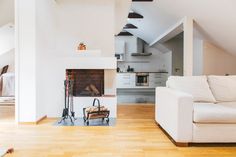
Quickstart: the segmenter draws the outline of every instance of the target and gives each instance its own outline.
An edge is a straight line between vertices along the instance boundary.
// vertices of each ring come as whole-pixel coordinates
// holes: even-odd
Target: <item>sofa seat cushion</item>
[[[171,76],[170,78],[169,76],[167,83],[167,87],[171,88],[172,89],[187,93],[192,95],[195,102],[209,102],[213,103],[216,102],[216,101],[211,91],[207,81],[207,77],[205,76],[183,76],[185,77],[177,76]]]
[[[231,102],[236,101],[236,76],[208,76],[208,79],[209,85],[215,98],[218,102]]]
[[[216,104],[210,103],[194,103],[194,107],[193,120],[195,123],[207,123],[226,124],[236,124],[236,102],[226,102],[222,103],[218,103]]]

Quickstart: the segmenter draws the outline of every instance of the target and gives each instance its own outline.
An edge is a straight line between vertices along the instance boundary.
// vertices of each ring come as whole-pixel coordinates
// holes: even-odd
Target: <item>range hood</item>
[[[140,53],[132,53],[131,56],[151,56],[153,54],[151,53],[146,52],[142,52]]]
[[[151,56],[152,54],[153,53],[145,52],[144,47],[144,45],[142,45],[143,47],[142,48],[142,52],[132,53],[131,52],[131,56]]]
[[[139,57],[151,56],[152,54],[153,53],[145,52],[145,42],[141,39],[137,37],[133,36],[130,37],[126,38],[127,40],[124,40],[126,46],[128,46],[127,53],[131,56],[141,56]]]

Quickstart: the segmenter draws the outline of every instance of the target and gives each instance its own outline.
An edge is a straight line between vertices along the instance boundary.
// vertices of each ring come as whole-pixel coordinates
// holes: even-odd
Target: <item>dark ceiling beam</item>
[[[123,29],[137,29],[138,27],[132,24],[126,24]]]
[[[130,12],[128,16],[129,19],[136,19],[139,18],[137,19],[144,18],[143,16],[139,14],[134,12]]]

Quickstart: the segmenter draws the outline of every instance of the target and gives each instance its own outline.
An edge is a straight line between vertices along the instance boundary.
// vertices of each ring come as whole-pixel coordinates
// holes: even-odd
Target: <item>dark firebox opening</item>
[[[78,97],[82,96],[89,97],[96,96],[100,96],[104,95],[104,70],[96,69],[67,69],[66,71],[67,75],[69,74],[72,80],[73,78],[74,82],[73,91],[73,96],[77,96]]]

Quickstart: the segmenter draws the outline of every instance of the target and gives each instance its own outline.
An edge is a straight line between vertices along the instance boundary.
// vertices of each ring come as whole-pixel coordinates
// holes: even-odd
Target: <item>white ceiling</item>
[[[0,27],[8,23],[14,23],[14,0],[0,0]]]
[[[132,4],[132,10],[136,11],[144,16],[144,19],[140,20],[130,20],[130,23],[132,23],[139,27],[139,29],[130,31],[130,32],[146,41],[148,43],[152,43],[156,39],[169,28],[174,25],[179,21],[186,16],[191,17],[195,20],[196,24],[198,27],[208,40],[229,52],[236,54],[236,0],[176,0],[178,1],[170,0],[154,0],[154,2],[144,2],[140,3],[136,2]]]

